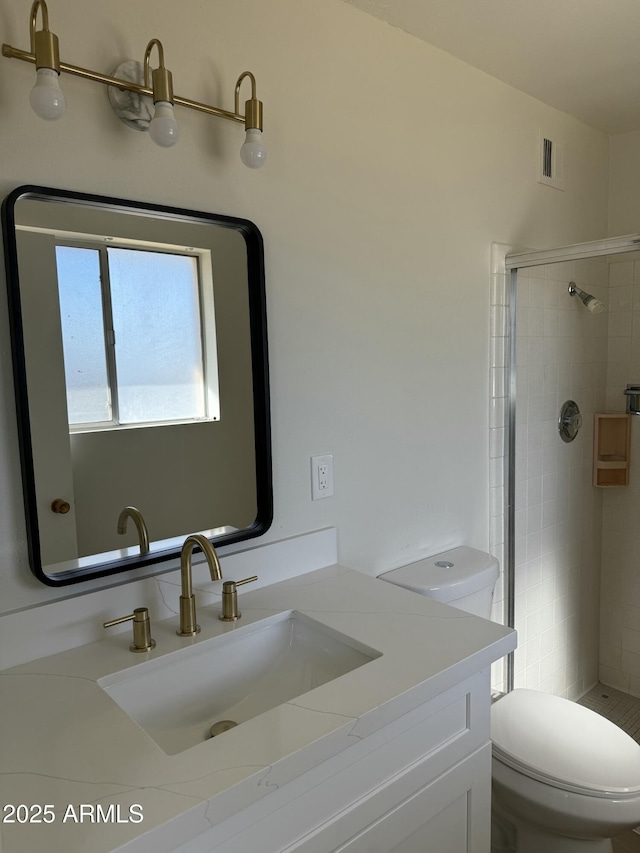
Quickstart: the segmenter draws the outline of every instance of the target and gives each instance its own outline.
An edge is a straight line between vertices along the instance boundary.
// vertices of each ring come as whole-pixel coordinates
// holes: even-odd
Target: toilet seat
[[[640,794],[640,745],[618,727],[593,711],[562,698],[532,690],[518,688],[495,702],[491,710],[491,731],[494,758],[526,776],[560,789],[593,797],[622,799],[635,798]]]
[[[551,776],[506,756],[493,746],[493,759],[536,781],[568,793],[573,793],[603,799],[628,800],[636,800],[640,794],[640,788],[622,793],[613,791],[586,787],[570,783],[569,781]]]

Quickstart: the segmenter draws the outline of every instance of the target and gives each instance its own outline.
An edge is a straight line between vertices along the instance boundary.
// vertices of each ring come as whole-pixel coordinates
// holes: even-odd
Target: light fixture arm
[[[159,67],[152,71],[152,95],[154,103],[160,101],[164,101],[174,104],[174,99],[172,77],[171,72],[166,69],[164,63],[164,51],[161,42],[157,39],[152,39],[148,44],[145,52],[144,61],[144,84],[145,88],[149,89],[150,57],[153,47],[157,46]]]
[[[246,130],[253,129],[263,130],[262,113],[263,103],[256,98],[256,82],[255,77],[250,71],[245,71],[239,76],[235,89],[235,113],[239,115],[240,111],[239,101],[241,85],[245,78],[249,78],[251,85],[251,99],[245,102],[245,114],[244,121]]]
[[[31,52],[34,56],[35,68],[50,68],[60,74],[59,45],[57,36],[49,31],[48,11],[45,0],[34,0],[31,10],[30,27],[30,38]],[[36,31],[38,10],[40,10],[42,19],[42,30]]]
[[[109,86],[147,96],[153,97],[159,93],[154,91],[156,84],[155,76],[159,71],[157,84],[161,94],[171,93],[170,103],[182,106],[232,121],[245,124],[246,128],[255,128],[262,129],[262,102],[256,99],[256,84],[254,75],[250,72],[243,72],[236,85],[235,104],[235,112],[172,94],[171,74],[164,66],[164,52],[161,44],[156,38],[149,42],[145,56],[145,73],[143,86],[131,81],[103,74],[82,67],[60,62],[57,36],[48,29],[48,12],[45,0],[36,0],[32,5],[30,31],[31,52],[16,48],[6,43],[2,44],[2,55],[7,58],[17,59],[35,64],[39,68],[41,63],[52,61],[46,67],[52,68],[59,73],[66,73]],[[251,82],[251,99],[246,102],[246,116],[239,112],[239,93],[241,84],[247,76]],[[158,48],[160,68],[154,70],[149,81],[149,61],[150,53],[154,45]],[[37,9],[41,10],[43,30],[36,32]]]
[[[31,10],[30,29],[30,37],[31,51],[35,53],[35,42],[38,8],[41,12],[43,31],[49,32],[48,9],[44,0],[34,0]]]

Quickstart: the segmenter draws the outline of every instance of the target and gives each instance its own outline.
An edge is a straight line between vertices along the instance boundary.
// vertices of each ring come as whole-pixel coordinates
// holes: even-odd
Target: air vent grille
[[[538,138],[538,182],[562,190],[564,189],[563,161],[563,147],[558,143],[553,141],[548,134],[539,131]]]
[[[542,172],[544,177],[551,178],[553,177],[552,170],[552,150],[553,144],[551,140],[544,138],[543,141],[543,157]]]

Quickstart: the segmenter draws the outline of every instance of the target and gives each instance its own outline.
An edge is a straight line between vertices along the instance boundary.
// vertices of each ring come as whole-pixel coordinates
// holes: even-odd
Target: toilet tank
[[[488,553],[466,546],[460,546],[379,575],[379,579],[392,583],[473,614],[490,619],[495,584],[499,574],[499,565],[497,559]]]

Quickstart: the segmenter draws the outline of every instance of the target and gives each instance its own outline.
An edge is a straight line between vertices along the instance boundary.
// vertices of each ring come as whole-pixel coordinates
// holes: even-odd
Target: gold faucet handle
[[[222,583],[224,588],[225,583],[234,584],[236,587],[242,585],[259,580],[258,579],[258,576],[254,576],[256,575],[237,581],[229,581]]]
[[[140,653],[149,651],[156,647],[156,642],[151,637],[151,631],[148,607],[136,608],[130,615],[108,621],[103,623],[103,628],[108,628],[129,621],[133,621],[133,641],[129,647],[131,651]]]
[[[238,609],[237,600],[237,587],[257,580],[258,576],[253,576],[237,581],[224,581],[222,595],[222,611],[219,615],[220,621],[235,621],[241,617],[241,613]]]

